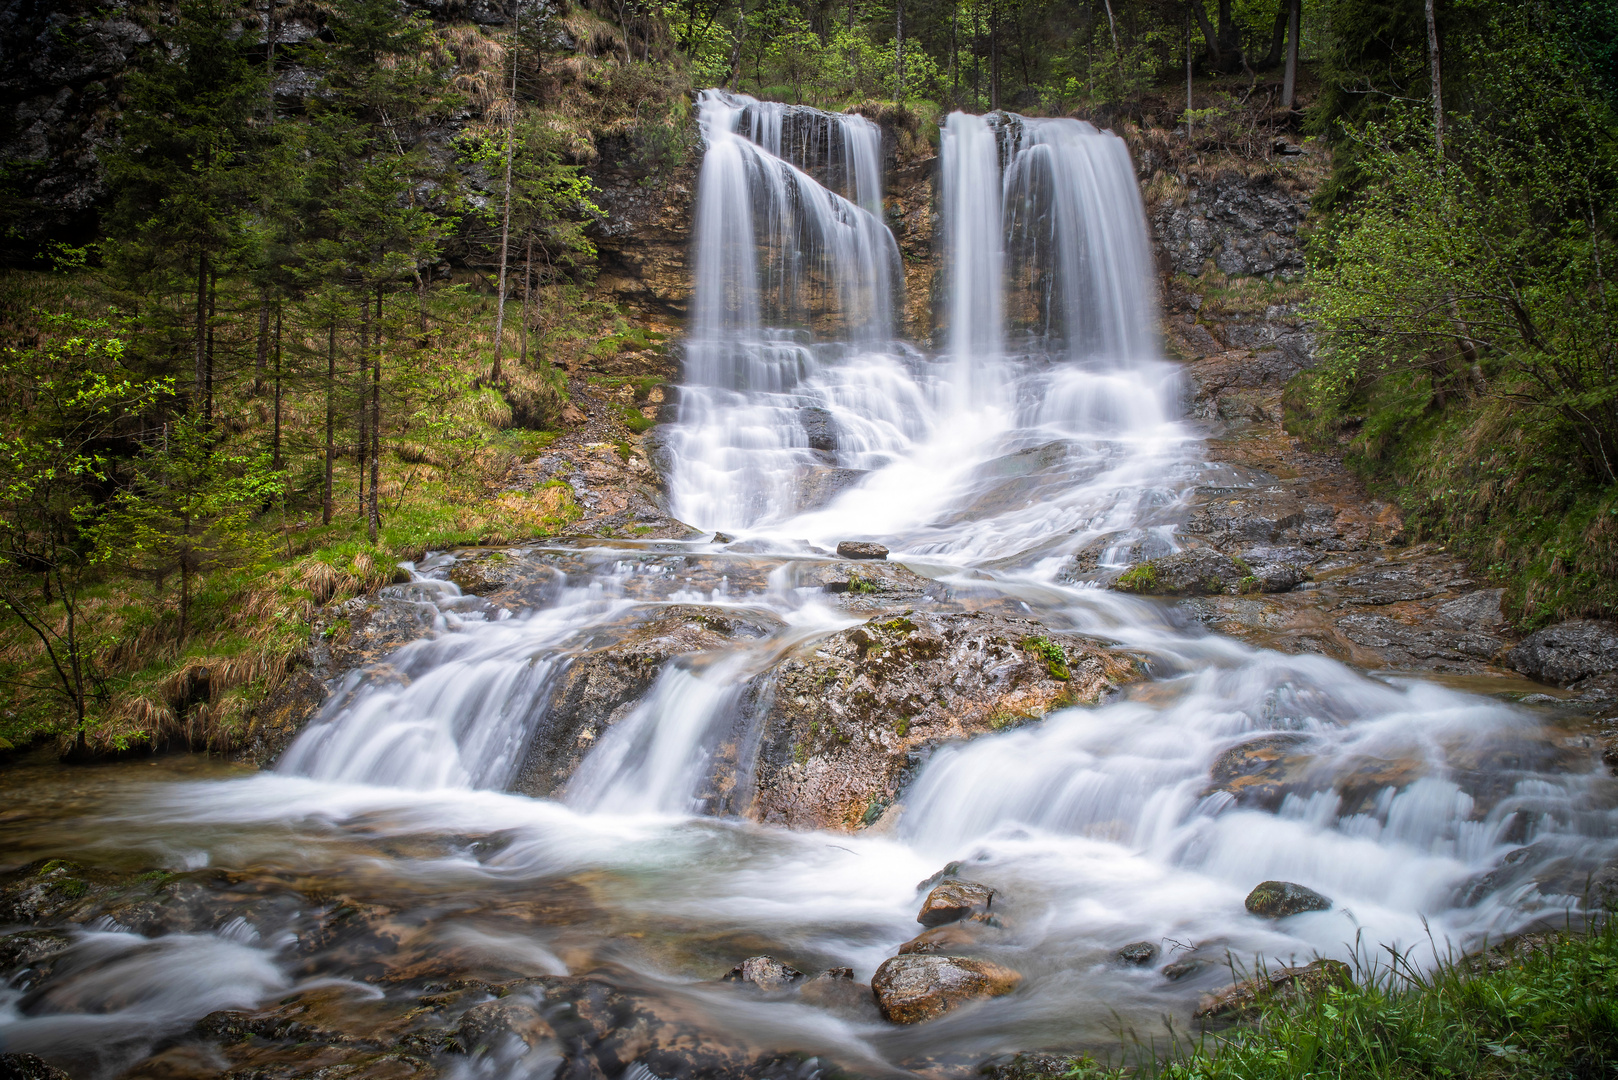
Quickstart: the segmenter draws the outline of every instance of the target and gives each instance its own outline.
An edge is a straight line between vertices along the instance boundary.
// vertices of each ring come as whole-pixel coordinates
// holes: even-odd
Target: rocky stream
[[[898,167],[877,123],[705,92],[701,175],[659,197],[688,203],[690,266],[663,223],[647,257],[680,263],[688,291],[656,302],[685,319],[680,382],[648,404],[663,422],[623,453],[593,427],[606,392],[575,382],[587,423],[509,478],[517,486],[568,478],[587,513],[578,535],[508,549],[434,552],[378,594],[325,608],[300,669],[260,710],[243,761],[180,755],[67,767],[39,753],[6,766],[0,824],[0,1044],[6,1076],[109,1078],[676,1078],[969,1075],[1021,1051],[1095,1052],[1238,1020],[1257,999],[1360,977],[1396,948],[1418,968],[1618,898],[1618,786],[1602,757],[1618,690],[1618,626],[1571,623],[1516,640],[1494,589],[1441,547],[1410,544],[1396,508],[1370,499],[1338,462],[1306,452],[1280,428],[1281,383],[1310,362],[1313,343],[1294,306],[1229,315],[1182,283],[1205,272],[1282,281],[1296,273],[1306,195],[1243,178],[1149,207],[1125,142],[1078,121],[950,115],[936,161]],[[623,288],[658,293],[625,258]]]

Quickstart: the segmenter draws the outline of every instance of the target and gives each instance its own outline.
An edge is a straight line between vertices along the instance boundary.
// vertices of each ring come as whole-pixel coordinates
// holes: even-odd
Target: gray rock
[[[1151,942],[1142,941],[1129,944],[1117,950],[1114,954],[1115,958],[1122,963],[1133,966],[1147,966],[1153,963],[1160,953],[1159,946]]]
[[[864,541],[841,541],[836,548],[836,552],[841,558],[861,560],[885,560],[889,554],[889,549],[879,543]]]
[[[1536,680],[1567,687],[1584,679],[1618,671],[1618,623],[1596,620],[1573,620],[1542,629],[1530,635],[1508,654],[1507,661],[1514,669]]]
[[[814,450],[829,453],[835,452],[838,444],[838,430],[836,422],[831,413],[826,409],[817,407],[799,409],[799,419],[807,437],[809,447]]]
[[[748,983],[767,993],[779,992],[789,988],[804,978],[803,973],[766,954],[749,958],[735,967],[723,977],[723,981]],[[849,972],[848,978],[852,978],[851,969],[841,969]]]
[[[1278,968],[1265,971],[1253,978],[1233,985],[1215,994],[1205,996],[1194,1011],[1194,1018],[1232,1019],[1254,1015],[1269,1001],[1290,1002],[1311,999],[1322,995],[1334,987],[1349,987],[1353,985],[1349,966],[1341,961],[1322,959],[1303,966]]]
[[[843,967],[826,970],[802,983],[798,997],[799,1001],[855,1020],[872,1021],[881,1019],[870,985],[856,982],[851,968]]]
[[[1506,622],[1502,609],[1503,589],[1487,589],[1474,591],[1440,605],[1437,610],[1438,619],[1447,625],[1459,630],[1492,633]]]
[[[1112,588],[1155,595],[1213,595],[1239,592],[1250,576],[1230,557],[1210,548],[1199,547],[1181,551],[1132,568],[1111,584]]]
[[[843,492],[855,486],[868,475],[868,471],[821,465],[806,467],[800,474],[797,489],[797,507],[800,512],[818,509],[830,503]]]
[[[939,955],[908,954],[890,958],[880,966],[872,981],[873,994],[884,1018],[893,1023],[910,1024],[932,1019],[971,1001],[1005,995],[1012,992],[1022,979],[1018,973],[987,960]]]
[[[1328,910],[1333,906],[1330,899],[1304,886],[1292,882],[1276,881],[1266,881],[1257,886],[1246,898],[1245,906],[1250,913],[1265,918],[1276,919],[1304,912]]]

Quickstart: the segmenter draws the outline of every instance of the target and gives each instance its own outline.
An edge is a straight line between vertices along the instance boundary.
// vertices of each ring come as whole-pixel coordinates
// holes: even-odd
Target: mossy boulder
[[[1333,901],[1319,893],[1296,883],[1281,881],[1266,881],[1255,887],[1247,897],[1245,903],[1246,908],[1250,913],[1263,918],[1275,919],[1306,912],[1330,910]]]

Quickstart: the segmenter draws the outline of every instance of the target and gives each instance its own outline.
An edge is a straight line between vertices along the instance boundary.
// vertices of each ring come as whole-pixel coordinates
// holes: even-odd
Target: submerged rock
[[[1274,557],[1268,561],[1250,561],[1242,555],[1228,555],[1212,548],[1194,547],[1133,566],[1110,584],[1113,589],[1153,595],[1191,596],[1286,592],[1306,580],[1307,574],[1302,563]]]
[[[1296,883],[1280,881],[1266,881],[1255,887],[1246,899],[1245,906],[1250,913],[1265,918],[1276,919],[1304,912],[1330,910],[1333,901],[1321,894]]]
[[[996,891],[980,883],[956,879],[944,881],[934,887],[926,898],[915,920],[925,926],[934,927],[959,921],[973,915],[988,914]]]
[[[822,465],[807,466],[801,473],[796,487],[797,499],[797,509],[800,513],[821,508],[827,505],[843,492],[856,485],[868,475],[869,471]]]
[[[522,997],[506,997],[475,1006],[464,1014],[457,1029],[457,1042],[466,1054],[477,1054],[501,1049],[503,1045],[516,1041],[531,1049],[556,1039],[556,1034],[539,1010],[532,1002]]]
[[[6,1053],[0,1055],[0,1080],[72,1080],[69,1074],[34,1055],[25,1053],[21,1054]]]
[[[873,559],[877,560],[886,559],[889,554],[889,549],[879,543],[856,541],[841,541],[836,548],[836,552],[840,557],[848,559]]]
[[[756,639],[777,631],[784,625],[771,614],[697,605],[676,605],[659,610],[656,617],[634,626],[619,639],[583,654],[565,669],[551,690],[549,707],[533,731],[513,789],[529,796],[549,797],[562,789],[581,761],[607,730],[627,716],[650,688],[665,665],[675,656],[721,649],[739,640]]]
[[[1114,954],[1115,958],[1125,964],[1133,966],[1147,966],[1153,963],[1161,951],[1155,943],[1144,941],[1129,944],[1117,950]]]
[[[918,954],[953,954],[970,950],[978,945],[978,936],[975,929],[982,924],[957,921],[928,929],[914,938],[900,945],[897,951],[899,955]]]
[[[852,968],[842,967],[824,971],[801,984],[798,1001],[856,1020],[873,1021],[881,1017],[875,1003],[871,986],[855,981]]]
[[[761,955],[749,958],[732,969],[723,977],[723,981],[748,983],[765,992],[776,992],[787,989],[804,978],[804,974],[767,955]],[[849,971],[849,978],[853,977],[850,969],[839,969]]]
[[[1066,705],[1095,702],[1116,684],[1134,676],[1134,662],[1073,640],[1055,637],[1039,623],[981,612],[940,614],[914,611],[878,617],[828,637],[784,661],[760,679],[759,698],[768,701],[754,773],[756,786],[750,817],[798,828],[855,828],[874,823],[898,795],[903,782],[932,746],[993,731]]]
[[[1212,994],[1203,997],[1193,1014],[1195,1018],[1233,1019],[1254,1014],[1268,1002],[1293,1002],[1317,997],[1334,987],[1351,987],[1353,983],[1348,965],[1338,960],[1321,959],[1304,966],[1276,968]]]
[[[1020,974],[993,962],[980,959],[937,955],[906,954],[890,958],[879,967],[872,982],[874,996],[884,1018],[894,1023],[911,1024],[929,1020],[970,1001],[1000,996],[1011,993],[1021,981]]]

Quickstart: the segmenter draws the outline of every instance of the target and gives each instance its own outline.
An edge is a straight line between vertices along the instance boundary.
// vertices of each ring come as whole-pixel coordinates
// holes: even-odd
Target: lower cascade
[[[60,955],[54,1012],[9,989],[0,994],[0,1037],[18,1053],[86,1043],[107,1076],[172,1030],[310,990],[377,1011],[405,984],[474,1005],[458,1028],[460,1042],[494,1039],[464,1074],[553,1078],[577,1050],[592,1007],[660,1030],[618,1065],[637,1079],[676,1074],[669,1024],[701,1032],[697,1075],[740,1075],[792,1056],[866,1075],[967,1074],[989,1056],[1028,1049],[1115,1047],[1118,1029],[1160,1033],[1165,1014],[1180,1024],[1240,966],[1371,961],[1391,947],[1420,969],[1546,918],[1579,913],[1589,872],[1618,848],[1613,786],[1534,709],[1425,678],[1372,677],[1322,654],[1270,652],[1208,630],[1179,607],[1102,586],[1130,563],[1202,550],[1186,525],[1197,488],[1252,490],[1259,481],[1214,459],[1184,408],[1180,369],[1159,353],[1151,248],[1136,179],[1123,140],[1075,120],[951,114],[942,131],[938,200],[944,269],[940,339],[924,346],[900,336],[904,273],[881,207],[880,133],[873,123],[708,90],[698,103],[706,150],[695,205],[695,292],[675,419],[654,432],[673,516],[702,532],[689,540],[552,540],[502,552],[503,589],[478,597],[452,583],[457,567],[487,553],[431,554],[382,599],[427,628],[421,638],[350,674],[269,773],[135,786],[95,809],[122,844],[190,869],[251,867],[324,898],[314,912],[255,882],[231,883],[239,918],[146,937],[129,924],[84,927]]]

